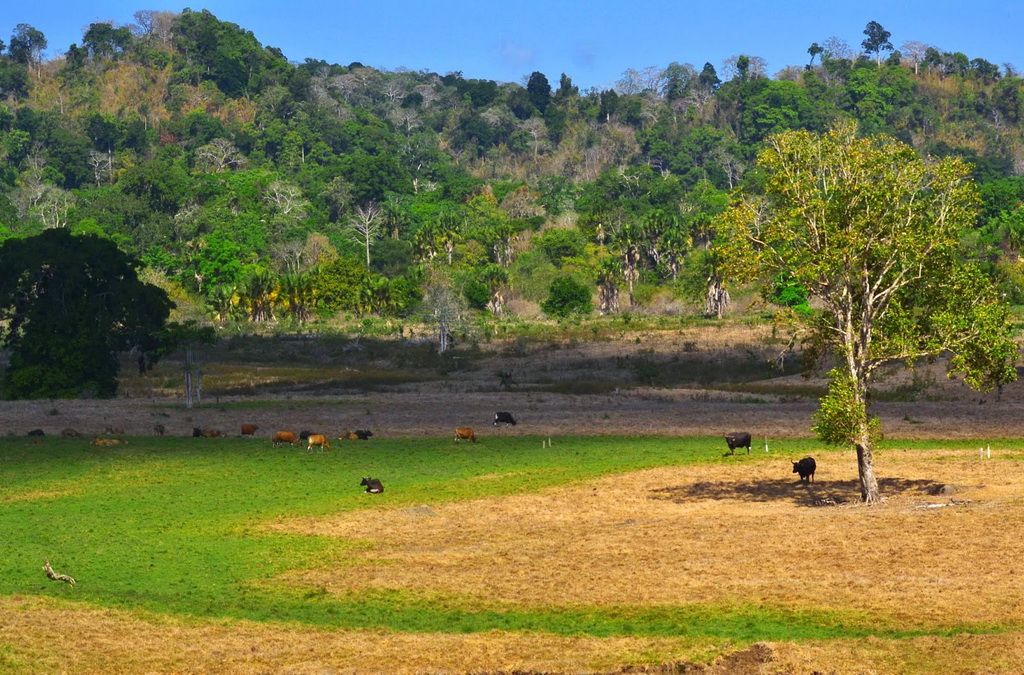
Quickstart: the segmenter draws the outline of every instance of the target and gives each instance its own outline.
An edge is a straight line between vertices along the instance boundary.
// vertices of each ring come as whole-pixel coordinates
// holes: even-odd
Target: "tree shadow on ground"
[[[860,502],[860,485],[858,480],[836,480],[805,483],[795,480],[772,479],[758,481],[714,482],[704,481],[686,485],[664,487],[652,490],[652,499],[667,500],[677,503],[684,503],[705,500],[740,500],[757,502],[788,501],[799,506],[823,506]],[[890,497],[906,493],[924,496],[941,487],[942,483],[927,479],[882,478],[878,481],[882,497]]]

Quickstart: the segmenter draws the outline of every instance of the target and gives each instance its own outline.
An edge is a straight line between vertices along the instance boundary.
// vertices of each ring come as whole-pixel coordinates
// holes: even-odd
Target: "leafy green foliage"
[[[4,395],[9,398],[65,398],[88,394],[111,397],[116,393],[117,352],[133,347],[154,354],[158,344],[157,336],[172,306],[163,290],[137,280],[137,265],[108,240],[92,236],[74,237],[65,230],[53,229],[31,238],[7,240],[0,248],[0,316],[4,323],[3,335],[11,350],[11,359],[3,380]]]
[[[869,438],[876,438],[880,429],[879,418],[869,418],[866,402],[857,396],[856,384],[850,376],[841,369],[837,368],[828,372],[829,385],[827,392],[820,401],[819,408],[813,415],[813,430],[821,441],[831,445],[850,445],[856,443],[863,428],[869,428]]]
[[[551,284],[548,297],[542,304],[542,308],[546,314],[553,317],[564,318],[572,315],[589,314],[593,309],[591,288],[570,276],[559,276]]]
[[[816,425],[824,439],[850,439],[859,447],[862,491],[866,502],[879,498],[871,464],[867,405],[872,374],[885,363],[950,354],[950,373],[959,373],[970,386],[988,389],[1016,379],[1017,346],[1013,340],[1007,307],[987,278],[957,255],[960,236],[975,221],[977,196],[963,161],[952,158],[926,163],[909,147],[889,137],[860,138],[854,125],[845,122],[824,135],[793,131],[772,138],[758,160],[765,173],[765,197],[741,199],[717,220],[717,248],[731,273],[737,277],[791,280],[822,300],[824,317],[810,326],[819,344],[829,346],[843,366],[834,376]]]
[[[110,239],[207,303],[230,290],[237,311],[237,290],[259,270],[272,274],[277,293],[303,275],[315,283],[324,260],[298,246],[315,234],[344,256],[357,253],[344,232],[356,209],[380,205],[382,235],[354,300],[319,301],[316,310],[397,311],[392,300],[423,281],[423,266],[443,264],[460,284],[487,264],[508,270],[507,299],[541,300],[560,273],[592,278],[603,256],[616,256],[632,299],[684,283],[696,300],[711,287],[731,287],[714,252],[698,253],[714,235],[711,219],[728,206],[730,191],[765,192],[766,169],[753,161],[772,135],[791,130],[823,132],[838,119],[856,119],[862,133],[912,138],[922,154],[969,159],[985,202],[974,228],[960,236],[960,256],[976,260],[1012,300],[1024,300],[1024,275],[1016,262],[1024,237],[1020,182],[1014,162],[1024,154],[1024,80],[983,59],[938,49],[881,59],[890,48],[888,31],[873,21],[864,33],[873,61],[813,43],[810,65],[766,77],[756,56],[742,55],[725,84],[711,64],[670,63],[663,69],[628,70],[614,90],[581,92],[563,72],[555,91],[544,73],[530,72],[522,85],[423,72],[387,72],[356,62],[345,65],[310,59],[297,66],[242,27],[201,10],[162,15],[162,30],[94,21],[60,58],[41,68],[46,36],[32,25],[17,25],[0,61],[0,237],[25,237],[57,224]],[[467,281],[478,306],[487,282]],[[275,311],[287,317],[285,292]]]

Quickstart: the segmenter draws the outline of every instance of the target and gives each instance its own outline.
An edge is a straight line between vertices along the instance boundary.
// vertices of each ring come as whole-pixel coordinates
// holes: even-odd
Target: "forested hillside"
[[[555,316],[592,311],[723,311],[730,283],[707,248],[713,217],[728,206],[732,189],[760,190],[754,159],[766,136],[789,129],[826,130],[843,117],[856,119],[863,134],[891,134],[929,157],[960,155],[972,162],[982,198],[975,230],[963,234],[964,255],[980,259],[1014,301],[1023,302],[1024,190],[1024,80],[1010,67],[913,41],[894,49],[884,28],[872,21],[856,49],[828,36],[809,36],[808,62],[769,76],[760,58],[740,53],[721,66],[678,63],[630,71],[611,89],[580,91],[569,74],[524,74],[525,86],[430,72],[387,72],[359,63],[293,62],[242,27],[221,21],[207,11],[143,12],[130,27],[96,22],[58,58],[42,59],[64,48],[46,43],[45,27],[16,26],[0,55],[0,238],[24,237],[54,226],[107,237],[144,262],[147,276],[212,320],[303,321],[337,314],[410,315],[427,295],[437,304],[465,304],[481,313]],[[775,302],[800,306],[804,295],[780,277]]]

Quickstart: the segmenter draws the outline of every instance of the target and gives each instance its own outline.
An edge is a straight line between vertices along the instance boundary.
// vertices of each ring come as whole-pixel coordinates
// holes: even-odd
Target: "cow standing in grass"
[[[310,434],[307,439],[307,451],[311,452],[315,445],[322,450],[329,449],[329,443],[326,436],[322,434]]]
[[[283,443],[286,443],[290,445],[295,445],[297,438],[294,432],[286,431],[279,431],[274,433],[272,440],[273,447],[276,447]]]
[[[516,426],[516,421],[510,412],[496,412],[494,417],[493,426],[497,426],[501,424]]]
[[[736,449],[746,447],[748,455],[750,452],[752,441],[751,433],[746,432],[734,432],[724,436],[730,452],[727,454],[734,454]]]
[[[469,427],[457,427],[455,430],[455,435],[454,439],[456,442],[462,440],[469,440],[474,443],[476,442],[476,438],[475,431]]]

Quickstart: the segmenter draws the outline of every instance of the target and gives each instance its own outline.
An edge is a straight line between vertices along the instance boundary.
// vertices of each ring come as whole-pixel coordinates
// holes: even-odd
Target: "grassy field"
[[[79,439],[0,439],[0,616],[0,667],[31,670],[41,662],[59,670],[69,664],[30,623],[86,627],[104,634],[193,631],[192,640],[217,642],[216,630],[263,645],[304,630],[370,652],[404,644],[401,665],[415,670],[594,669],[685,660],[704,662],[759,641],[799,646],[789,657],[797,667],[824,645],[840,645],[855,656],[831,664],[839,670],[899,642],[910,653],[926,639],[988,658],[1017,648],[1022,600],[1011,575],[1020,544],[1010,535],[967,541],[953,537],[1023,519],[1016,489],[1024,484],[1023,455],[1015,441],[989,441],[997,458],[981,465],[976,460],[978,442],[891,442],[880,452],[880,469],[891,504],[874,510],[854,505],[853,458],[808,440],[786,441],[784,452],[724,457],[721,438],[556,437],[551,448],[535,437],[507,437],[455,445],[450,439],[333,442],[331,451],[311,454],[250,439],[132,438],[123,446],[98,449]],[[893,587],[885,570],[926,560],[930,554],[952,556],[951,566],[931,575],[954,575],[963,556],[975,555],[960,579],[909,578]],[[797,485],[787,460],[813,453],[822,468],[814,490]],[[933,488],[957,482],[964,508],[919,509]],[[47,581],[40,568],[46,558],[79,581],[75,588]],[[307,664],[352,666],[352,657],[335,652],[303,657]],[[213,662],[137,661],[134,668],[210,668]],[[849,581],[859,559],[881,577],[879,587]],[[357,483],[367,474],[383,479],[386,493],[365,495]],[[280,667],[297,663],[282,647],[261,666]],[[76,663],[101,670],[115,650]],[[1002,647],[961,645],[963,636],[1000,641]],[[254,668],[253,661],[220,661],[227,670]],[[928,595],[952,592],[952,606]],[[935,602],[930,611],[913,607],[915,601]]]

